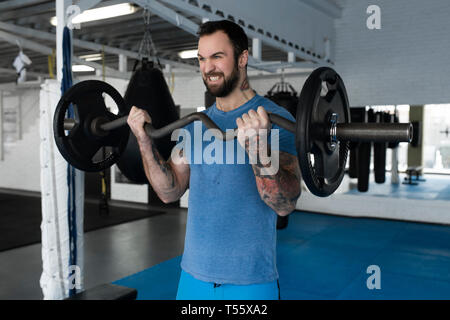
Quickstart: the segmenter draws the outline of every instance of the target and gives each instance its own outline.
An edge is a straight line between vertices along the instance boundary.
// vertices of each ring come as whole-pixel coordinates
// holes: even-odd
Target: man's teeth
[[[211,76],[209,77],[210,81],[216,81],[220,78],[218,76],[214,76],[214,77]]]

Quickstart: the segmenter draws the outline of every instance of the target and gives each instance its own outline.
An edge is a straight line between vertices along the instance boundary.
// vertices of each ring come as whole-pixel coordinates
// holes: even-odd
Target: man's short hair
[[[208,21],[200,25],[197,34],[200,37],[212,34],[218,31],[223,31],[229,38],[233,46],[234,52],[234,56],[237,64],[238,58],[244,50],[248,50],[248,38],[243,29],[237,24],[231,21],[227,20],[220,20],[218,21]]]

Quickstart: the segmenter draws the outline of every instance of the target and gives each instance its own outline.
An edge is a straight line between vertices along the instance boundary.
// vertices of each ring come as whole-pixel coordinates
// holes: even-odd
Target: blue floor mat
[[[181,256],[179,256],[137,273],[114,282],[112,283],[114,284],[136,289],[138,293],[137,300],[175,300],[181,270],[180,266],[181,260]]]
[[[390,184],[390,174],[386,173],[386,182],[382,184],[378,184],[371,180],[370,182],[368,191],[363,193],[359,192],[356,188],[346,192],[346,194],[371,196],[380,197],[386,197],[400,199],[410,199],[433,200],[437,200],[450,201],[450,176],[428,174],[424,175],[425,181],[419,181],[417,185],[402,184],[404,175],[400,175],[400,184]]]
[[[363,218],[352,218],[300,212],[290,214],[288,228],[278,231],[277,262],[280,277],[281,297],[286,300],[310,299],[314,300],[329,299],[450,299],[450,227],[446,226]],[[180,271],[181,256],[115,282],[117,284],[138,289],[138,299],[175,299]],[[366,272],[369,265],[377,265],[380,269],[380,289],[368,289],[367,280],[372,275]]]

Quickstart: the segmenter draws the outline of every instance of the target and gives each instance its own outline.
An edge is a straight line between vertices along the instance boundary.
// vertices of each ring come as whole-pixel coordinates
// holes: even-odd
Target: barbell
[[[324,197],[331,195],[339,186],[343,178],[350,142],[412,142],[412,123],[350,123],[350,109],[346,90],[342,78],[330,67],[322,67],[313,71],[302,88],[297,109],[296,122],[291,121],[274,113],[268,113],[271,122],[295,134],[295,140],[302,177],[311,193],[317,196]],[[67,162],[82,171],[95,172],[104,170],[117,162],[124,150],[128,140],[129,130],[127,123],[126,107],[123,98],[114,88],[105,82],[94,80],[87,80],[74,85],[62,96],[55,110],[53,126],[55,142],[60,152]],[[236,130],[224,132],[204,113],[198,112],[188,115],[166,126],[157,129],[147,122],[143,128],[149,136],[156,139],[170,134],[176,129],[181,128],[194,121],[202,121],[206,128],[212,129],[217,139],[228,140],[236,138]],[[118,114],[114,114],[107,109],[103,96],[104,92],[114,100],[118,108]],[[102,147],[109,147],[109,153],[100,159],[94,157]],[[73,105],[74,118],[66,118],[67,111],[70,105]]]

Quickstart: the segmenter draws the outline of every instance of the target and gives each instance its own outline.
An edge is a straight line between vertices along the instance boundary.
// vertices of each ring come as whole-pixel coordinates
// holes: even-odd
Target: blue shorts
[[[245,285],[221,284],[206,282],[196,279],[194,277],[182,270],[178,287],[177,300],[280,300],[280,292],[278,280],[272,282],[259,284]]]

